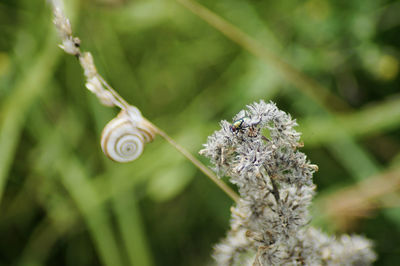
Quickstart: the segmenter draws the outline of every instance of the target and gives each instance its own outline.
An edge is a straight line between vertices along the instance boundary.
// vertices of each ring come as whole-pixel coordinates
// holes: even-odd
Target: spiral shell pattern
[[[119,115],[108,123],[103,130],[101,140],[101,146],[105,155],[114,161],[123,163],[132,161],[138,158],[143,151],[145,144],[153,140],[155,136],[154,129],[149,125],[146,122],[142,117],[136,117],[132,118],[132,114],[122,110]]]

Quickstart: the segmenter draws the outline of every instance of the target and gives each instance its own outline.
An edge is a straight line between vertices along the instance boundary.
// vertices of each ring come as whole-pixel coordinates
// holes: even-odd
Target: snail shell
[[[101,146],[105,155],[114,161],[123,163],[132,161],[138,158],[143,151],[145,144],[153,140],[155,136],[155,131],[153,127],[145,121],[141,115],[139,118],[138,114],[123,110],[119,114],[119,115],[108,123],[103,130],[101,140]]]

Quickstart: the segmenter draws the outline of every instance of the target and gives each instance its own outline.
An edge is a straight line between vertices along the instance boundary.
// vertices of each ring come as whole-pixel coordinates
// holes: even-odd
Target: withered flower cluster
[[[309,163],[305,154],[297,150],[301,146],[300,135],[294,128],[298,124],[289,115],[278,109],[274,103],[267,103],[261,101],[248,106],[234,117],[232,124],[225,121],[221,121],[221,129],[210,136],[200,153],[209,158],[219,176],[226,175],[239,189],[240,199],[236,206],[232,207],[231,228],[226,237],[215,248],[214,257],[218,265],[369,265],[377,258],[371,248],[372,243],[364,237],[344,235],[338,238],[331,237],[308,225],[311,219],[308,209],[314,194],[315,186],[312,180],[313,173],[318,170],[317,166]]]

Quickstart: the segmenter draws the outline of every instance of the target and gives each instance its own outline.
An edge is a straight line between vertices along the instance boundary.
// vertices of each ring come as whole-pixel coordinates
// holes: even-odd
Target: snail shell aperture
[[[155,136],[155,130],[149,125],[146,122],[142,117],[138,118],[132,119],[132,114],[130,114],[123,109],[119,114],[119,115],[108,123],[103,130],[101,140],[101,146],[103,151],[107,157],[114,161],[123,163],[132,161],[138,158],[143,151],[145,144],[153,140]]]

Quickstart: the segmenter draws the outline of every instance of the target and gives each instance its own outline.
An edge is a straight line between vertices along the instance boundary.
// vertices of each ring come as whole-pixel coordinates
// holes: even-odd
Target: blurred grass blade
[[[328,148],[335,157],[349,172],[353,176],[355,180],[360,181],[368,178],[380,172],[380,168],[374,158],[365,150],[361,146],[357,144],[355,140],[351,137],[345,131],[341,129],[336,129],[342,135],[336,140],[327,144]]]
[[[41,53],[32,60],[26,59],[26,62],[33,62],[24,68],[24,76],[17,80],[11,95],[4,101],[6,104],[0,108],[0,202],[2,197],[8,174],[14,158],[15,152],[17,147],[28,110],[38,97],[43,92],[52,76],[56,65],[60,57],[61,51],[57,45],[58,40],[49,18],[49,24],[51,27],[50,33],[47,39],[44,43]],[[71,20],[74,20],[78,10],[77,9],[76,1],[68,1],[68,6],[72,13]]]
[[[148,246],[147,240],[145,234],[146,230],[144,228],[141,218],[141,213],[138,207],[138,203],[135,196],[132,192],[118,193],[113,199],[113,206],[120,231],[123,243],[127,252],[130,265],[140,265],[147,266],[154,265]],[[112,182],[118,182],[118,178],[114,177]]]
[[[330,92],[330,90],[321,85],[301,72],[267,49],[262,44],[219,16],[195,1],[189,0],[175,0],[191,11],[196,15],[208,23],[234,42],[241,46],[252,54],[265,62],[274,66],[282,75],[285,78],[297,88],[323,106],[328,106],[333,109],[338,107],[343,109],[348,108],[347,104],[335,95]]]
[[[337,114],[335,120],[318,117],[313,116],[304,121],[299,121],[300,130],[303,134],[304,138],[303,138],[307,145],[320,145],[327,142],[331,142],[341,137],[342,133],[338,128],[345,130],[350,135],[356,137],[369,135],[397,128],[400,124],[400,95],[396,95],[398,96],[372,106],[368,106],[360,110],[346,114]]]
[[[47,258],[54,245],[61,235],[63,235],[72,224],[66,223],[55,223],[55,221],[50,219],[50,217],[45,217],[37,226],[33,231],[30,238],[27,243],[24,250],[20,256],[17,265],[24,266],[44,265]]]
[[[60,54],[59,49],[56,44],[55,36],[52,35],[49,39],[46,48],[29,69],[24,77],[19,80],[13,90],[13,94],[6,100],[7,104],[2,107],[0,112],[2,116],[0,123],[0,201],[2,196],[8,173],[14,158],[16,148],[18,144],[27,113],[32,104],[43,91],[52,75],[55,63],[56,64]]]
[[[112,228],[112,224],[103,205],[99,205],[99,197],[89,181],[84,169],[82,165],[74,157],[64,157],[57,166],[62,179],[62,182],[77,205],[87,224],[90,233],[93,239],[99,255],[104,265],[111,266],[118,266],[123,265],[122,262],[118,246]]]

